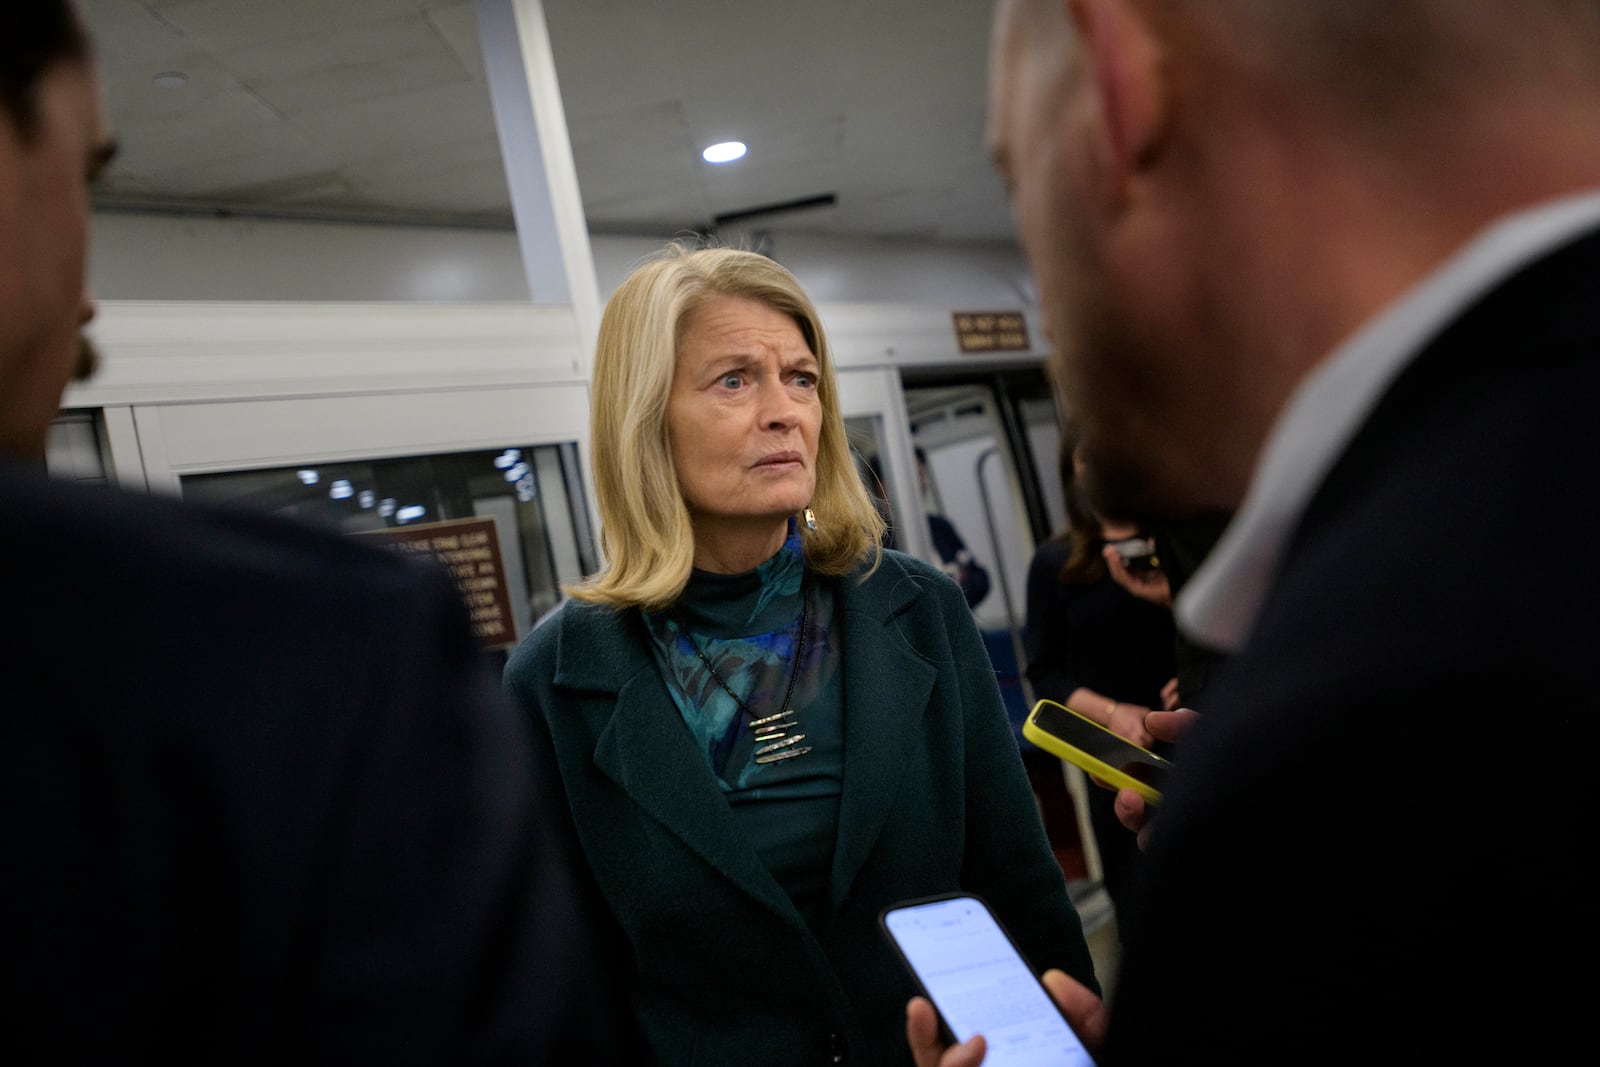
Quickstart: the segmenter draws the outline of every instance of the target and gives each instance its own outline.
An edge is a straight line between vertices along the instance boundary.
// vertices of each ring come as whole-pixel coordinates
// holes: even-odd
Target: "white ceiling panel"
[[[133,0],[80,0],[85,16],[96,31],[97,52],[104,64],[143,62],[169,55],[190,54],[190,46],[181,30],[152,11],[149,4]],[[194,48],[192,54],[201,55],[204,49]]]
[[[489,163],[467,164],[441,170],[431,175],[398,181],[371,180],[359,183],[360,193],[378,203],[391,206],[396,210],[417,210],[432,216],[455,214],[493,216],[502,212],[507,201],[507,186],[503,169],[498,158]]]
[[[255,199],[271,204],[273,188],[300,188],[306,175],[322,175],[335,172],[335,159],[315,156],[292,129],[274,130],[267,139],[277,141],[285,146],[284,150],[275,151],[266,146],[233,157],[208,160],[201,164],[155,164],[145,172],[146,179],[176,190],[186,190],[187,194],[230,204],[244,205]],[[322,184],[324,179],[318,177],[315,182]]]
[[[139,123],[136,137],[128,134],[125,126],[119,126],[119,140],[124,142],[118,167],[145,157],[146,153],[158,153],[174,167],[202,164],[209,159],[235,157],[274,143],[268,139],[288,129],[280,115],[257,96],[244,88],[197,98],[187,109],[144,116]],[[204,152],[195,152],[196,142],[205,144]]]
[[[467,84],[440,87],[330,105],[297,115],[294,120],[320,143],[344,145],[352,155],[395,150],[419,151],[418,130],[428,130],[427,152],[449,151],[456,142],[495,134],[494,115],[483,85]]]
[[[448,151],[422,155],[406,149],[352,159],[350,153],[343,153],[342,170],[360,185],[389,184],[399,186],[409,181],[430,182],[442,174],[491,165],[500,176],[502,197],[506,197],[504,171],[497,139],[490,134],[473,138],[465,138],[451,142]]]
[[[464,78],[468,76],[451,46],[421,13],[413,13],[406,17],[322,32],[315,26],[302,26],[302,35],[287,42],[274,40],[220,52],[221,59],[236,71],[241,79],[258,86],[280,85],[331,71],[366,68],[386,64],[402,64],[409,59],[434,57],[448,62]]]
[[[440,49],[432,52],[314,70],[297,79],[254,83],[255,92],[287,117],[311,113],[330,107],[331,101],[346,104],[390,98],[401,94],[450,86],[469,87],[481,100],[481,81],[464,69],[453,53]]]
[[[437,32],[453,51],[467,73],[481,79],[484,71],[484,65],[474,0],[439,0],[439,2],[424,4],[424,13]]]
[[[109,99],[115,101],[112,111],[116,117],[133,116],[142,133],[145,124],[157,125],[168,121],[180,124],[202,103],[228,94],[244,92],[245,87],[231,70],[205,55],[173,50],[163,57],[125,62],[102,61],[102,74]],[[180,70],[187,80],[180,88],[164,88],[154,81],[156,75]]]
[[[830,194],[837,204],[751,218],[743,227],[836,234],[1010,240],[1010,224],[1000,186],[982,155],[983,100],[990,4],[967,0],[809,0],[803,3],[728,2],[724,0],[544,0],[585,212],[596,232],[662,234],[710,226],[716,216]],[[168,209],[510,226],[512,217],[480,46],[474,0],[83,0],[101,50],[113,120],[124,151],[99,197],[104,205],[160,205]],[[698,158],[705,144],[732,137],[750,144],[746,159],[718,168]],[[158,88],[153,78],[171,70],[188,76],[180,89]]]
[[[317,34],[380,24],[400,14],[417,12],[419,5],[412,0],[146,0],[146,6],[202,47],[220,54],[274,42],[285,43],[300,41]]]

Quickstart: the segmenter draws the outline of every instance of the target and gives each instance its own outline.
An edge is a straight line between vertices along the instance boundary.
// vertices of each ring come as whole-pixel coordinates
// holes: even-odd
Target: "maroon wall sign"
[[[471,615],[473,629],[485,648],[491,650],[512,647],[517,640],[494,518],[485,517],[448,521],[357,533],[352,536],[374,539],[399,552],[430,554],[449,570],[462,594]]]
[[[955,312],[953,317],[959,348],[962,353],[984,353],[1006,351],[1031,351],[1025,316],[1020,312]]]

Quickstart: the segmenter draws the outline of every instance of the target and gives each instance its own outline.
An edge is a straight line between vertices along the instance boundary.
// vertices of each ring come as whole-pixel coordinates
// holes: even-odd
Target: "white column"
[[[581,364],[587,376],[597,334],[601,306],[591,250],[542,0],[476,0],[480,37],[521,250],[533,303],[571,305],[582,347]]]

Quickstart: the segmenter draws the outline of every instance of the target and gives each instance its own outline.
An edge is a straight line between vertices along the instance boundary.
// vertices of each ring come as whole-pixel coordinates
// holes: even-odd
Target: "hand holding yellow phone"
[[[1062,704],[1049,700],[1038,700],[1023,726],[1023,734],[1026,739],[1113,787],[1134,789],[1150,804],[1160,804],[1163,779],[1175,768],[1171,762],[1127,740]]]

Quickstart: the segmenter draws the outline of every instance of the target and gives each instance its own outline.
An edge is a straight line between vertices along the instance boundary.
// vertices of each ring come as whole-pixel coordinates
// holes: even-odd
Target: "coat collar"
[[[742,834],[714,776],[682,724],[652,656],[644,624],[637,610],[616,611],[570,603],[554,621],[560,626],[554,682],[560,688],[595,694],[590,713],[598,717],[594,764],[644,810],[722,874],[779,915],[800,924],[798,912]],[[925,593],[929,577],[911,571],[904,558],[887,552],[877,573],[863,583],[858,572],[836,581],[835,626],[842,627],[845,761],[837,842],[831,877],[832,901],[837,908],[880,834],[900,784],[902,764],[896,752],[919,732],[938,670],[914,651],[899,627]]]
[[[916,603],[926,595],[931,576],[911,573],[900,556],[886,553],[878,572],[863,585],[854,574],[838,583],[838,618],[844,628],[845,767],[837,841],[830,881],[832,905],[837,909],[880,835],[900,786],[905,764],[899,753],[920,734],[938,672],[936,667],[916,652],[901,627],[910,625]]]

